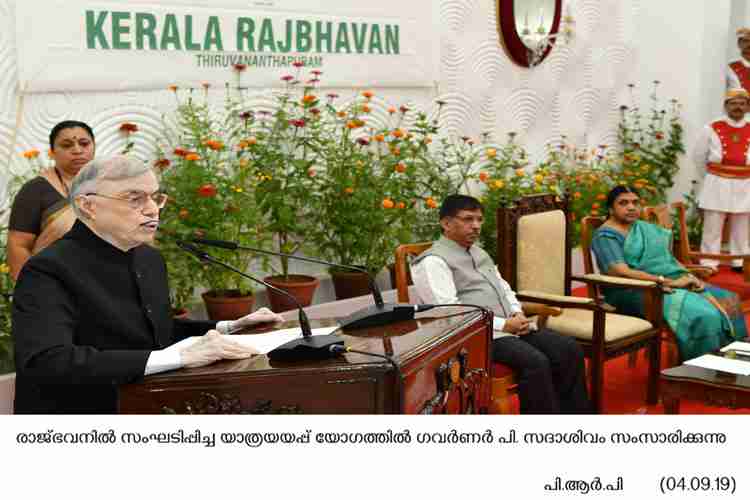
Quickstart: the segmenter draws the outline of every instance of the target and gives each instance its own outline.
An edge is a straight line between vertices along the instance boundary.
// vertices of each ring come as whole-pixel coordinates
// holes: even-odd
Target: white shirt
[[[736,89],[743,88],[738,76],[731,67],[727,64],[726,85],[727,90],[732,89]],[[750,68],[750,63],[741,56],[739,60],[746,68]]]
[[[446,262],[441,258],[430,254],[411,268],[412,279],[415,285],[420,303],[433,304],[460,304],[452,273]],[[522,307],[510,285],[502,278],[499,272],[495,269],[507,301],[511,306],[512,314],[522,312]],[[506,319],[495,315],[493,326],[493,339],[509,335],[503,331]]]
[[[750,212],[750,179],[730,179],[714,175],[706,172],[703,185],[698,198],[699,207],[703,209],[734,213],[741,213]],[[693,159],[700,172],[705,172],[706,163],[721,163],[723,152],[720,139],[718,135],[709,124],[702,129],[693,153]],[[747,120],[734,121],[725,116],[713,121],[720,120],[735,128],[740,128],[746,125]],[[750,149],[745,157],[745,163],[750,165]]]

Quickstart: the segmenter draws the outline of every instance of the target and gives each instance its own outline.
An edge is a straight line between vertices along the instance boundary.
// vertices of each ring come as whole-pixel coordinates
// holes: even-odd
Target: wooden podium
[[[490,393],[490,345],[492,338],[492,313],[458,306],[432,310],[433,316],[370,329],[341,332],[347,347],[372,353],[390,355],[398,367],[384,359],[352,353],[328,360],[298,363],[275,362],[262,355],[245,360],[219,362],[203,368],[183,369],[146,377],[143,382],[121,386],[119,396],[119,412],[130,414],[264,414],[297,413],[313,414],[432,413],[487,413]],[[313,321],[313,328],[336,325],[334,320]],[[285,329],[297,325],[290,322],[280,326]]]

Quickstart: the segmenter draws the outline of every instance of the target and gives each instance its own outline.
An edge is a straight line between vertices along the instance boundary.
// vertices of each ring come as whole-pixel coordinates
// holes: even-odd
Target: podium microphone
[[[335,356],[337,354],[332,348],[336,346],[343,346],[344,340],[339,336],[334,334],[324,335],[312,335],[309,320],[304,310],[295,297],[284,290],[278,288],[264,281],[247,274],[232,266],[217,259],[193,245],[183,241],[176,241],[176,245],[181,249],[192,254],[202,261],[221,266],[255,282],[266,286],[290,298],[297,306],[299,313],[299,323],[304,337],[290,341],[269,352],[268,356],[271,360],[286,361],[298,361],[314,359],[323,359]]]
[[[368,282],[375,304],[354,312],[347,317],[339,321],[343,330],[350,330],[385,325],[414,319],[415,308],[413,304],[384,303],[380,290],[372,277],[369,273],[365,273],[368,278]],[[335,263],[317,259],[238,245],[234,242],[199,238],[192,238],[194,243],[232,250],[242,250],[298,260],[362,272],[361,268],[354,266]]]

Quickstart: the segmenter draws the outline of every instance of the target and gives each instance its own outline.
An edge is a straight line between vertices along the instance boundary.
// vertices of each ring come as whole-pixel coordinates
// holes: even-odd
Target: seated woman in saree
[[[7,247],[8,259],[11,275],[15,281],[24,264],[29,258],[60,238],[71,229],[76,218],[68,200],[69,188],[73,179],[81,168],[93,159],[95,150],[94,133],[88,124],[77,121],[63,121],[54,126],[49,137],[51,155],[55,163],[53,167],[42,170],[38,176],[24,184],[14,199],[10,215]]]
[[[633,189],[625,186],[617,186],[607,195],[608,219],[594,234],[591,245],[601,272],[613,276],[658,282],[665,286],[663,310],[665,320],[675,335],[682,360],[690,359],[715,350],[732,341],[747,337],[745,321],[738,296],[726,290],[703,283],[676,260],[670,251],[672,236],[671,230],[640,220],[641,210],[639,194]],[[627,290],[610,288],[604,290],[605,300],[623,314],[644,316],[644,298],[642,293]]]

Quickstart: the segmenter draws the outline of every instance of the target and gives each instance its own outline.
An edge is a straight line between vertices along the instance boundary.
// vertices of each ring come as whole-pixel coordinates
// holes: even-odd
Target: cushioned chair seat
[[[572,336],[584,340],[591,340],[593,331],[591,327],[593,320],[593,311],[579,309],[563,309],[562,315],[555,317],[549,317],[547,327],[564,335]],[[607,343],[619,340],[640,333],[653,327],[651,323],[641,318],[610,313],[606,313],[605,322],[605,342]]]

